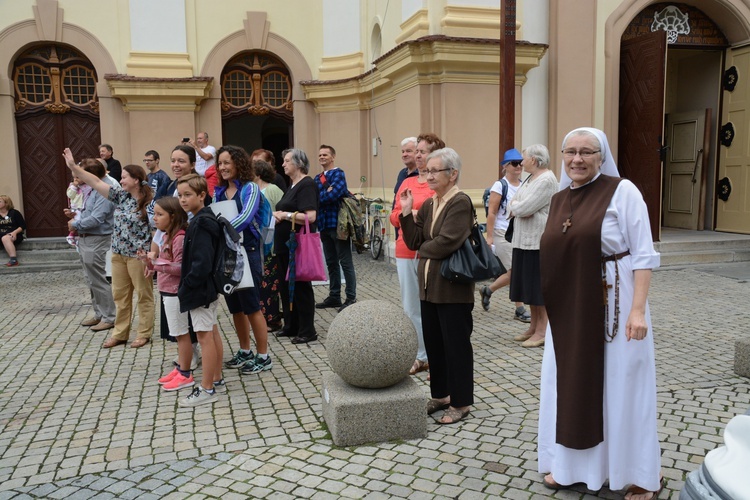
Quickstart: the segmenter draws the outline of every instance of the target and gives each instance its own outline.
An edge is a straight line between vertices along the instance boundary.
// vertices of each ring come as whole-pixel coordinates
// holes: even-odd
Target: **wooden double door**
[[[62,236],[67,234],[67,219],[62,212],[68,205],[66,189],[71,179],[71,175],[62,158],[63,148],[70,147],[78,159],[87,156],[98,156],[98,146],[100,142],[99,120],[69,112],[64,115],[47,113],[17,119],[17,130],[24,201],[25,216],[28,227],[27,232],[28,237],[45,237]]]
[[[100,133],[98,99],[96,91],[97,78],[91,62],[74,49],[61,43],[32,48],[21,54],[14,63],[13,80],[15,95],[15,113],[23,198],[23,210],[27,225],[27,237],[48,237],[67,235],[67,219],[62,212],[68,205],[66,190],[72,177],[63,160],[62,151],[69,146],[78,160],[84,157],[98,157],[98,146],[101,141]]]

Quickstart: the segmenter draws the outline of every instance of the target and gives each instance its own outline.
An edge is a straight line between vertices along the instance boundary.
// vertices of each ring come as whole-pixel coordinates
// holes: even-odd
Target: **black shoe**
[[[340,299],[335,299],[329,296],[322,302],[315,305],[316,309],[334,308],[338,308],[342,306]]]
[[[480,293],[482,306],[485,311],[489,311],[490,301],[492,292],[487,285],[480,287]]]
[[[276,335],[276,337],[296,337],[298,333],[292,332],[290,328],[284,328],[274,335]]]
[[[267,328],[269,332],[272,332],[280,330],[284,327],[281,321],[277,321],[279,322],[268,322],[267,324]]]
[[[340,312],[344,310],[347,307],[357,302],[356,299],[351,299],[347,298],[343,304],[339,307],[337,311]]]
[[[308,343],[314,341],[318,339],[318,337],[315,333],[311,336],[298,336],[293,338],[291,342],[293,343],[291,344],[299,344]]]

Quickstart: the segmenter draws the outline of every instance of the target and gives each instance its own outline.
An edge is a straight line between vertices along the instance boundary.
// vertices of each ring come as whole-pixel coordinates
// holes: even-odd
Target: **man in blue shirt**
[[[160,191],[163,187],[171,182],[171,179],[168,174],[161,169],[159,164],[160,158],[159,153],[154,150],[149,150],[144,155],[143,163],[147,170],[147,179],[150,186],[155,194]]]
[[[115,206],[95,190],[91,190],[84,203],[84,207],[78,220],[74,219],[74,214],[69,210],[65,210],[66,216],[70,218],[67,229],[77,232],[79,237],[78,246],[78,251],[82,265],[86,282],[89,287],[92,301],[93,315],[81,322],[82,326],[90,327],[94,331],[101,331],[108,330],[114,327],[116,310],[110,285],[106,278],[106,265],[107,251],[111,246],[111,237],[113,229]],[[83,168],[108,183],[106,171],[102,163],[95,159],[87,159],[80,162]]]
[[[327,145],[320,145],[318,159],[323,171],[314,178],[319,191],[319,209],[317,219],[317,223],[323,247],[329,278],[329,295],[323,302],[316,304],[316,308],[336,308],[340,311],[356,302],[356,279],[352,256],[350,239],[340,240],[337,236],[338,213],[340,206],[340,200],[349,194],[344,171],[335,166],[335,149]],[[343,269],[344,276],[346,283],[346,300],[341,304],[341,269]]]

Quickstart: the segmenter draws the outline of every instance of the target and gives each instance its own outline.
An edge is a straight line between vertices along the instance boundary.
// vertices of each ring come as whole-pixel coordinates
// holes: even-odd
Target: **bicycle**
[[[382,198],[376,198],[372,199],[365,197],[363,193],[355,194],[362,208],[362,213],[364,217],[365,235],[365,248],[369,248],[373,260],[378,260],[382,253],[383,247],[387,242],[387,238],[385,221],[388,211],[384,206]]]

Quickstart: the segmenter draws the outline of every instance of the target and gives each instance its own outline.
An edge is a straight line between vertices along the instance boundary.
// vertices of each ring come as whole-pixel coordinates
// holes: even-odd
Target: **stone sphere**
[[[363,388],[381,388],[393,386],[406,377],[416,357],[418,344],[415,328],[400,306],[380,300],[365,300],[351,305],[338,314],[331,323],[327,334],[326,349],[330,364],[334,372],[351,385]]]

